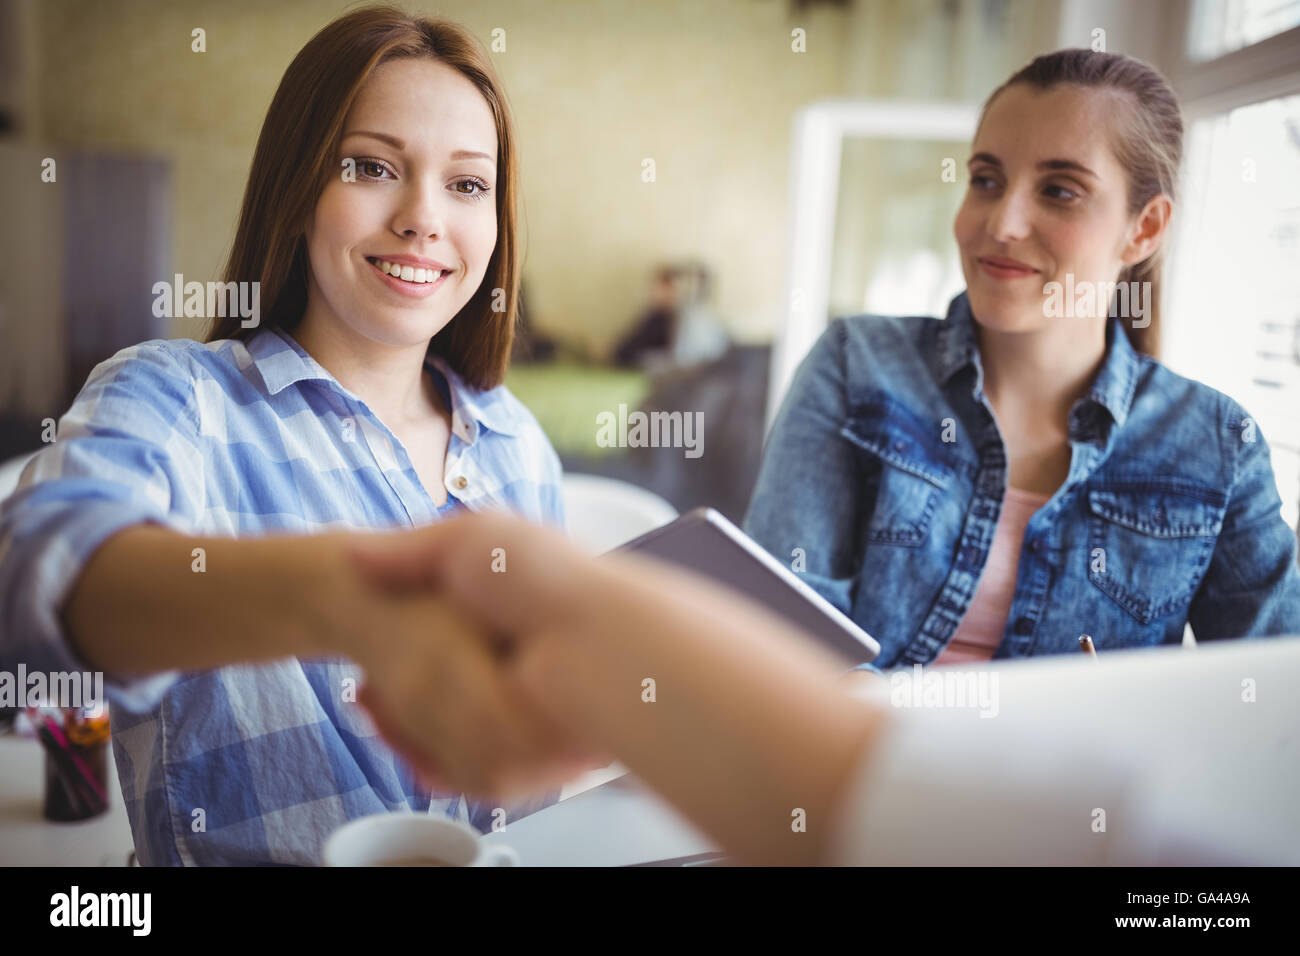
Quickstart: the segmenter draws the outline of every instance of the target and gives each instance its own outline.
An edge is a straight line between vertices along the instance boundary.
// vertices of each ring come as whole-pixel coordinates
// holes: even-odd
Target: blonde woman
[[[1086,632],[1100,650],[1179,643],[1189,622],[1198,641],[1300,632],[1300,589],[1295,534],[1284,522],[1267,444],[1255,421],[1230,397],[1169,371],[1157,361],[1163,250],[1174,209],[1183,130],[1178,102],[1160,74],[1134,58],[1085,50],[1063,50],[1034,59],[987,100],[968,157],[969,185],[953,227],[968,288],[951,302],[946,318],[863,316],[835,321],[804,360],[773,427],[744,528],[779,558],[803,548],[808,582],[881,642],[880,668],[934,663],[979,666],[991,659],[1078,652],[1078,638]]]

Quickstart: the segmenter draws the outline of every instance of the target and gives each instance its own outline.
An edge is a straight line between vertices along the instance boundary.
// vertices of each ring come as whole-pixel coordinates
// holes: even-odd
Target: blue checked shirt
[[[234,536],[422,526],[464,509],[505,508],[537,521],[563,526],[560,461],[532,414],[503,386],[485,392],[469,387],[437,356],[426,361],[453,415],[446,460],[447,505],[435,507],[398,439],[368,407],[281,330],[265,329],[243,341],[152,340],[123,350],[96,367],[57,429],[57,440],[34,458],[0,513],[0,658],[47,671],[86,671],[63,636],[58,611],[88,558],[112,533],[150,521],[186,534]],[[317,864],[327,835],[350,819],[387,810],[445,815],[488,830],[494,808],[417,787],[410,769],[379,738],[356,704],[342,702],[347,677],[360,684],[359,668],[344,659],[288,660],[122,681],[105,674],[106,693],[112,705],[112,744],[138,858],[144,865]],[[510,820],[555,802],[555,793],[524,806],[506,807]]]

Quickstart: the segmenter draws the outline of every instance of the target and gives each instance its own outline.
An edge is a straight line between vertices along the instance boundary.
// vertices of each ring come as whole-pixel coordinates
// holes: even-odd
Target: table
[[[484,835],[484,842],[507,844],[517,852],[522,866],[622,866],[693,857],[718,852],[718,847],[632,775],[624,774],[512,823],[508,822],[504,830]]]
[[[116,765],[111,750],[107,756],[109,806],[105,812],[90,820],[66,823],[50,822],[43,817],[45,752],[35,737],[7,734],[0,737],[0,866],[126,866],[134,847],[133,840],[118,781]]]

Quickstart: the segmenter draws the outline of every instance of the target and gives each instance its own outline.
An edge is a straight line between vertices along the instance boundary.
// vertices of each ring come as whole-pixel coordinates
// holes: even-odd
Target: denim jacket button
[[[1020,617],[1014,623],[1013,630],[1016,635],[1023,636],[1029,635],[1032,631],[1035,623],[1029,617]]]

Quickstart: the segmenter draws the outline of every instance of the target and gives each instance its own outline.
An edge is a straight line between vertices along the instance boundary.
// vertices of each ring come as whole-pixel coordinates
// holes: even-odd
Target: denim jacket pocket
[[[1210,561],[1225,513],[1226,499],[1222,493],[1181,482],[1146,479],[1108,484],[1089,489],[1089,577],[1092,583],[1144,626],[1188,605]]]
[[[926,540],[932,517],[940,499],[952,482],[954,471],[915,423],[895,416],[883,417],[890,409],[873,405],[860,410],[847,421],[841,430],[841,436],[871,455],[877,462],[864,493],[874,493],[874,506],[865,537],[872,543],[915,546]]]

